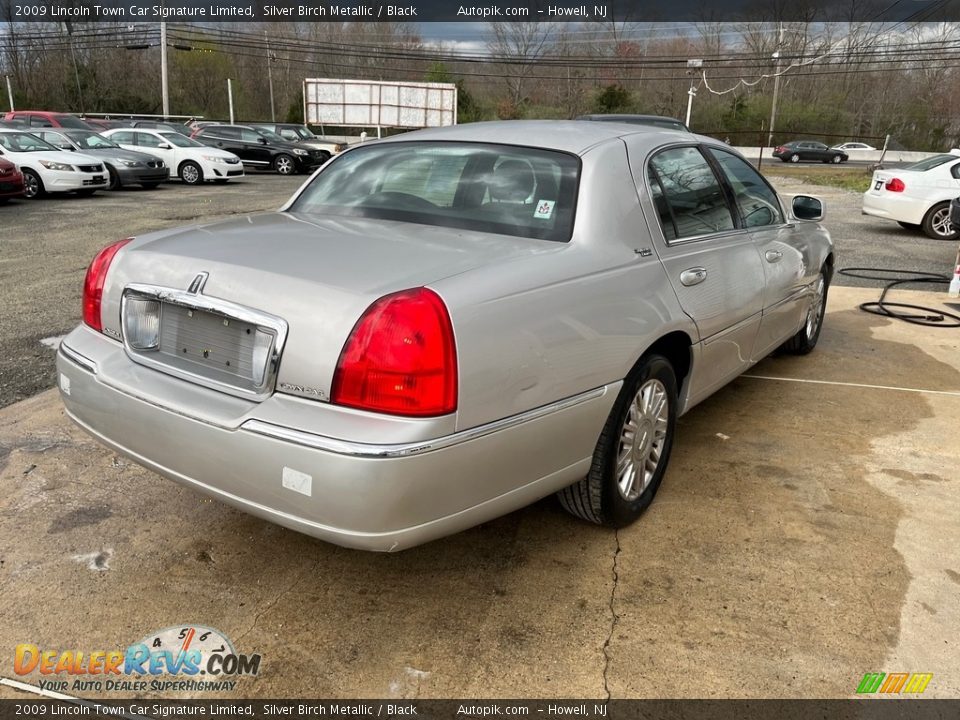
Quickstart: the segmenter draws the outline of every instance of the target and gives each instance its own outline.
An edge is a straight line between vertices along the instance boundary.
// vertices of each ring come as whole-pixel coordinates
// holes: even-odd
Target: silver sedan
[[[167,477],[269,520],[340,545],[376,550],[399,550],[476,525],[556,492],[565,509],[588,521],[618,528],[636,520],[654,497],[668,467],[677,418],[775,349],[807,354],[817,343],[834,263],[832,242],[820,223],[824,205],[813,197],[782,198],[743,158],[723,143],[684,132],[613,123],[521,121],[473,124],[414,133],[349,149],[317,172],[280,211],[158,232],[112,244],[95,256],[84,281],[83,324],[64,339],[58,354],[59,387],[69,416],[104,444]]]

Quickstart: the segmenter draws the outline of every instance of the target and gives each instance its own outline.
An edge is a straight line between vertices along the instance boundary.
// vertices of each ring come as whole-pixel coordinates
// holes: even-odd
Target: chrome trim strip
[[[98,374],[98,368],[95,362],[65,344],[62,340],[59,346],[59,351],[64,357],[80,367],[94,374]]]
[[[247,431],[318,450],[355,457],[372,458],[392,458],[418,455],[443,449],[517,426],[604,396],[608,390],[607,385],[523,413],[438,438],[410,443],[381,445],[355,442],[332,438],[281,426],[255,419],[249,420],[241,425],[241,429]]]
[[[132,283],[125,286],[121,300],[121,326],[127,313],[127,300],[131,295],[178,305],[191,309],[205,311],[250,324],[264,327],[273,332],[274,340],[267,363],[263,382],[251,391],[174,367],[151,357],[150,351],[139,351],[128,344],[127,337],[122,338],[127,357],[137,363],[194,383],[245,399],[264,400],[272,393],[278,371],[280,358],[288,333],[288,325],[282,318],[226,300],[189,291],[137,283]]]

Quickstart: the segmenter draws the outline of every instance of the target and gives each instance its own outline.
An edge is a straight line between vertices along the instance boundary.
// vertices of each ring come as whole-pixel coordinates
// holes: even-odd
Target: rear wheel
[[[829,282],[827,275],[822,269],[814,285],[814,296],[808,309],[804,324],[799,331],[782,345],[780,349],[791,354],[802,355],[810,353],[815,347],[818,341],[825,312]]]
[[[37,173],[30,169],[26,168],[21,171],[24,177],[25,189],[25,197],[32,199],[40,197],[46,193],[41,179]]]
[[[922,230],[928,237],[941,240],[952,240],[958,237],[960,234],[953,226],[950,220],[950,207],[948,202],[942,202],[932,207],[925,216],[922,223]]]
[[[185,184],[192,185],[196,185],[202,183],[203,179],[203,174],[202,170],[198,164],[192,161],[186,161],[179,167],[179,177]]]
[[[650,504],[659,487],[668,464],[674,437],[678,405],[676,377],[672,365],[661,355],[651,355],[645,358],[624,384],[601,433],[594,454],[591,468],[586,478],[558,493],[559,502],[568,512],[590,522],[613,527],[623,527],[635,521]]]

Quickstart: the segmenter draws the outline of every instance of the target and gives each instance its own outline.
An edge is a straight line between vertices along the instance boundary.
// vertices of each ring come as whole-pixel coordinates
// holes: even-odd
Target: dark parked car
[[[296,143],[306,147],[318,149],[325,154],[326,160],[348,148],[346,143],[316,135],[305,125],[293,123],[249,123],[250,127],[266,129],[275,133],[287,141]]]
[[[199,128],[194,133],[192,137],[203,144],[228,151],[240,157],[244,165],[265,169],[272,169],[281,175],[290,175],[299,172],[309,172],[326,162],[329,157],[325,152],[315,148],[305,147],[289,141],[266,129],[234,125],[213,125]]]
[[[125,185],[138,184],[147,189],[156,188],[160,183],[169,180],[170,170],[162,159],[146,153],[133,151],[122,148],[113,141],[93,131],[60,129],[56,130],[34,130],[33,133],[58,148],[69,151],[77,151],[102,160],[109,174],[109,190],[118,189]]]
[[[681,121],[673,118],[662,116],[639,114],[592,114],[577,117],[576,120],[614,122],[645,125],[686,132],[690,132],[689,128]]]
[[[956,198],[951,201],[950,208],[950,222],[953,228],[960,228],[960,198]]]
[[[842,151],[830,148],[823,143],[812,141],[796,141],[775,147],[773,156],[780,159],[784,162],[817,161],[828,163],[840,163],[848,160],[848,154]]]
[[[4,204],[11,198],[25,197],[25,188],[24,177],[15,164],[5,159],[0,158],[0,204]]]

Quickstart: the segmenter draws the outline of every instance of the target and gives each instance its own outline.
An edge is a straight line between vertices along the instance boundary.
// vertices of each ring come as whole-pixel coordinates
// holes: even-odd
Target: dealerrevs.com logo
[[[44,677],[38,682],[42,689],[54,691],[118,691],[127,692],[156,691],[228,691],[236,689],[237,677],[258,675],[262,655],[237,653],[229,639],[216,629],[200,625],[184,625],[161,629],[122,650],[94,651],[42,649],[37,644],[23,643],[16,646],[14,656],[14,672],[22,676],[37,672]]]

